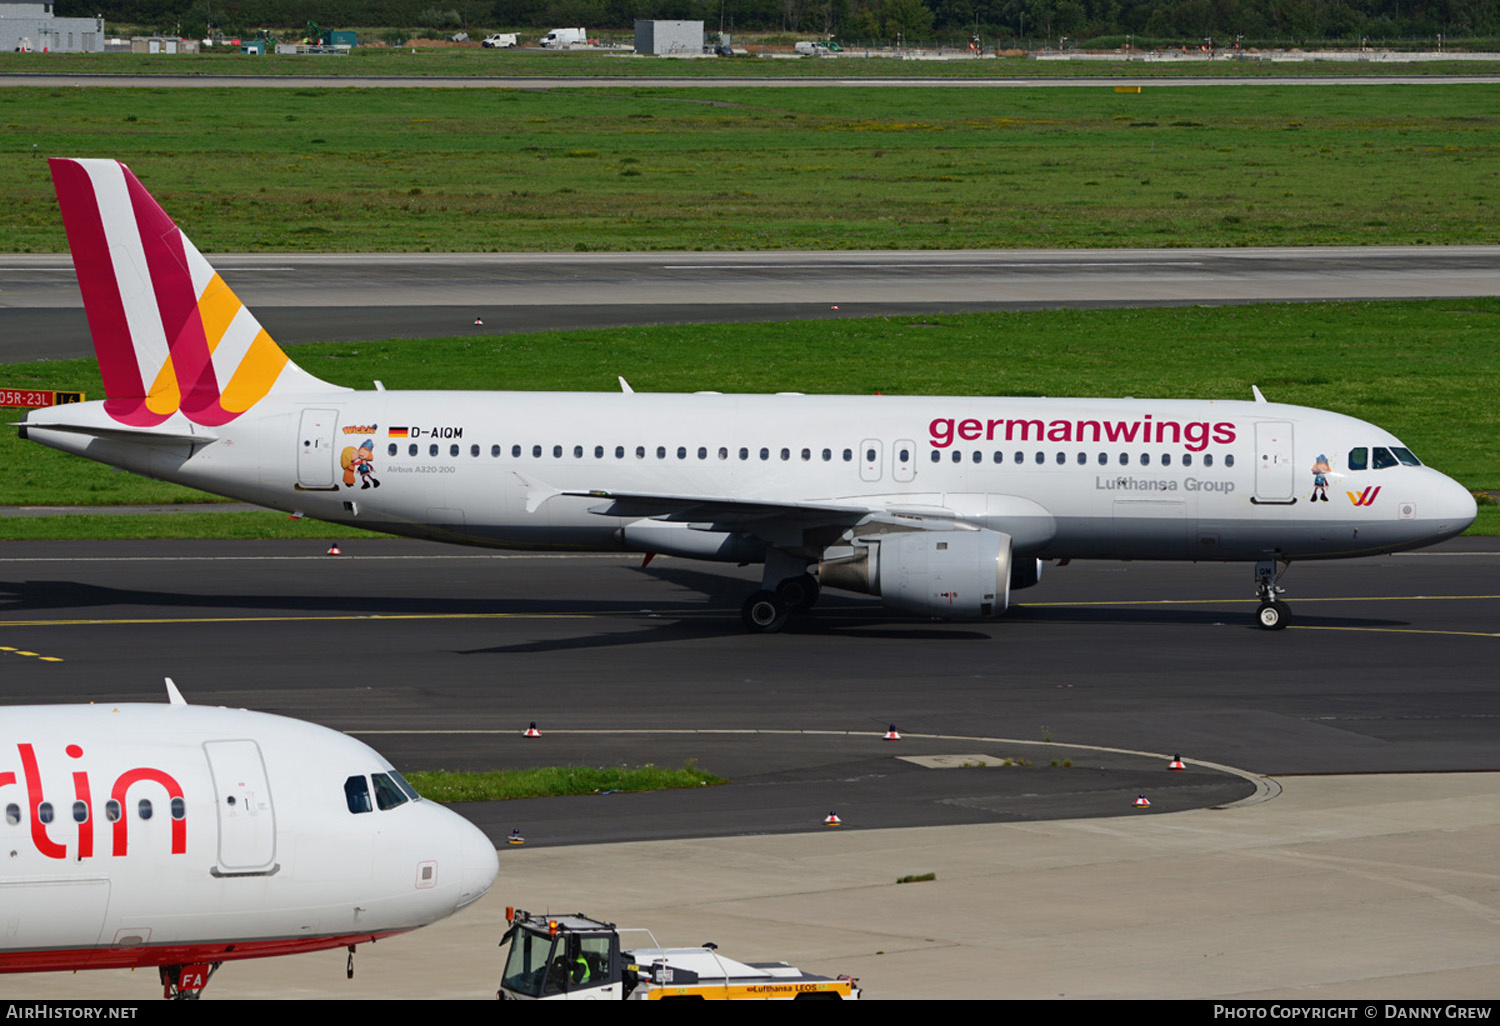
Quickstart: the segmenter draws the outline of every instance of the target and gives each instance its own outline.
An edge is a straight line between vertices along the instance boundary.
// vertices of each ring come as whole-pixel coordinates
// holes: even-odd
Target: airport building
[[[685,54],[700,55],[704,49],[704,21],[636,20],[635,25],[635,51],[640,54],[663,55]]]
[[[56,17],[53,13],[53,3],[49,2],[17,3],[0,3],[0,51],[9,52],[24,50],[39,52],[104,52],[104,23],[102,17]]]

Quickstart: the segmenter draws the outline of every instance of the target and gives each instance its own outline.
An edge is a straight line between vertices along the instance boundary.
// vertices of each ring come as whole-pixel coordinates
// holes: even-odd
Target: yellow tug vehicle
[[[508,928],[499,945],[510,945],[498,997],[503,1000],[714,1000],[737,999],[820,1000],[857,999],[862,995],[855,979],[846,975],[833,978],[810,975],[783,962],[745,963],[721,956],[713,944],[687,948],[662,948],[646,929],[625,930],[582,914],[542,916],[507,907]],[[651,946],[622,950],[620,932],[645,934]]]

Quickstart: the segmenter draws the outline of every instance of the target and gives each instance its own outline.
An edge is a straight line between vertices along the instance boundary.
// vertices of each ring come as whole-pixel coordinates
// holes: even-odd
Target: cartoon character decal
[[[343,482],[346,487],[354,487],[356,473],[361,481],[360,489],[368,489],[372,486],[379,488],[380,482],[373,474],[373,439],[369,438],[364,440],[358,448],[351,446],[345,447],[341,455],[340,463],[343,470]]]
[[[1311,501],[1315,502],[1319,501],[1328,502],[1327,494],[1328,476],[1333,471],[1326,455],[1320,453],[1312,468],[1313,480],[1313,487]]]

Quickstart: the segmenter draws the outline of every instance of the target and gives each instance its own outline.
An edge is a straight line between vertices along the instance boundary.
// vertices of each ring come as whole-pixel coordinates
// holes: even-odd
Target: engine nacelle
[[[1038,583],[1042,574],[1043,563],[1041,559],[1029,558],[1013,558],[1011,567],[1010,590],[1016,590],[1031,587]]]
[[[877,595],[889,607],[916,614],[947,618],[985,618],[998,616],[1007,608],[1011,573],[1011,536],[990,530],[903,531],[872,539],[848,558],[819,562],[818,575],[821,585]]]

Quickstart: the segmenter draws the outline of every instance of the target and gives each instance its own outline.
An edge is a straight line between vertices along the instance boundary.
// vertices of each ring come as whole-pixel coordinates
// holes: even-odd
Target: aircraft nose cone
[[[498,873],[498,855],[494,844],[479,829],[460,817],[458,817],[464,829],[460,839],[461,863],[461,884],[455,910],[465,907],[481,898],[492,885]]]
[[[1440,501],[1440,513],[1444,520],[1449,522],[1449,526],[1454,534],[1462,533],[1477,518],[1477,502],[1475,496],[1460,483],[1451,479],[1445,479]]]

